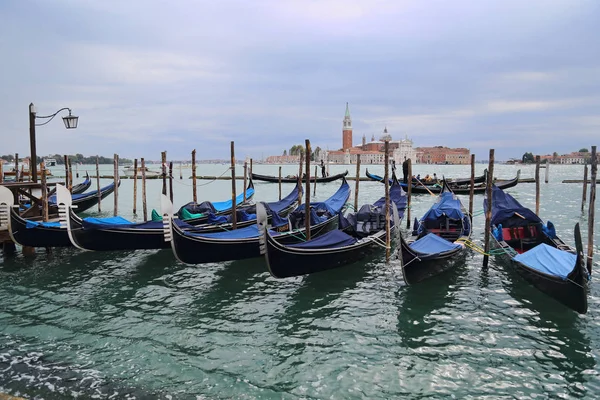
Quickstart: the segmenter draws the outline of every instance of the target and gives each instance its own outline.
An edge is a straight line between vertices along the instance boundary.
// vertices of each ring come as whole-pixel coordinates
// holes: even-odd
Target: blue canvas
[[[353,245],[357,242],[357,239],[339,230],[335,230],[326,233],[316,238],[309,241],[304,242],[296,244],[288,245],[288,247],[308,249],[319,249],[336,248]]]
[[[45,227],[60,227],[60,223],[56,221],[57,222],[42,222],[26,220],[26,228],[29,229],[35,228],[40,226]]]
[[[542,223],[542,221],[534,212],[527,208],[522,206],[520,203],[509,194],[505,192],[501,189],[494,185],[492,189],[492,217],[491,224],[494,225],[502,224],[508,227],[505,222],[517,213],[522,216],[523,216],[526,221],[537,223]],[[484,211],[487,212],[487,199],[484,199]]]
[[[530,250],[522,254],[516,255],[513,259],[531,268],[546,274],[559,277],[565,281],[569,274],[573,269],[577,259],[576,255],[553,247],[543,243],[536,246]]]
[[[427,254],[431,254],[440,253],[448,251],[461,247],[460,244],[453,243],[446,240],[434,234],[430,233],[425,236],[408,245],[413,250],[417,252]]]
[[[421,221],[435,221],[445,215],[449,218],[456,220],[460,220],[463,219],[464,215],[461,209],[461,204],[459,199],[452,192],[443,192],[438,197],[438,199],[423,217]]]

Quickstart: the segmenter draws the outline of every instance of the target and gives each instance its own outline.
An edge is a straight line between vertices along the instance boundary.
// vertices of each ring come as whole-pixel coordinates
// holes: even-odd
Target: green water
[[[589,313],[581,317],[530,287],[517,276],[492,261],[487,271],[481,268],[482,256],[473,252],[453,270],[415,286],[405,287],[397,263],[385,264],[381,253],[366,261],[336,270],[290,280],[271,279],[261,259],[192,266],[177,263],[169,250],[93,253],[57,248],[50,255],[39,249],[34,259],[17,256],[0,260],[0,392],[45,399],[80,398],[333,398],[593,398],[600,393],[597,359],[600,355],[599,292],[592,280]],[[571,245],[573,224],[582,222],[586,244],[587,214],[581,215],[581,185],[559,183],[564,179],[582,177],[582,166],[552,166],[549,184],[542,185],[540,215],[555,222],[558,234]],[[230,196],[230,181],[220,181],[199,187],[200,199],[222,200]],[[417,173],[467,177],[470,167],[448,166],[418,166]],[[535,207],[535,184],[521,184],[509,191],[526,206]],[[124,181],[119,195],[119,213],[131,218],[132,180]],[[191,199],[191,181],[178,178],[174,184],[176,207]],[[383,185],[361,181],[360,202],[370,202],[381,196]],[[272,200],[278,196],[277,184],[256,183],[256,200]],[[412,216],[419,216],[432,204],[432,196],[413,197]],[[149,206],[157,207],[161,183],[149,180]],[[317,185],[317,199],[323,199],[336,190],[339,183]],[[481,243],[483,236],[483,216],[475,217],[473,239]],[[517,167],[496,165],[496,174],[506,179],[515,175]],[[227,166],[213,165],[198,173],[220,175]],[[257,165],[254,172],[276,174],[278,167]],[[112,196],[102,203],[103,215],[112,215]],[[474,210],[482,210],[483,196],[476,196]],[[533,177],[533,167],[522,168],[524,177]],[[354,167],[332,166],[331,173],[348,168],[354,173]],[[284,168],[284,174],[296,171],[294,166]],[[381,174],[381,165],[368,170]],[[293,187],[287,184],[283,189],[285,195]],[[478,174],[486,166],[477,165]]]

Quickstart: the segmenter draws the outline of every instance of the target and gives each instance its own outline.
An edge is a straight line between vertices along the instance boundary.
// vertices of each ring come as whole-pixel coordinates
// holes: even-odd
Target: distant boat
[[[56,159],[52,158],[45,158],[44,161],[45,166],[48,167],[53,167],[57,166],[57,162]]]
[[[161,175],[161,173],[157,171],[149,170],[146,166],[145,169],[145,174],[147,178],[157,177]],[[124,168],[124,170],[125,176],[133,178],[134,176],[134,166],[129,166]],[[140,179],[142,178],[142,167],[137,166],[137,178]]]

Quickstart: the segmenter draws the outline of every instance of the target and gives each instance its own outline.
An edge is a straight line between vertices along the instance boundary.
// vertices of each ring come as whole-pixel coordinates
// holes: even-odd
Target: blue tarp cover
[[[530,250],[522,254],[518,255],[513,259],[531,268],[546,274],[559,277],[565,280],[570,272],[572,271],[575,265],[577,257],[576,255],[553,247],[543,243],[536,246]]]
[[[439,196],[437,201],[422,218],[423,221],[435,221],[445,214],[449,218],[456,220],[463,219],[464,215],[461,209],[461,204],[459,199],[452,192],[442,192]]]
[[[390,196],[390,200],[395,204],[398,210],[399,217],[401,218],[404,216],[404,212],[407,206],[407,196],[402,188],[399,183],[391,185],[389,191]],[[375,202],[374,205],[383,208],[385,204],[385,196]]]
[[[74,201],[79,199],[93,197],[97,196],[98,191],[96,190],[92,190],[94,191],[91,191],[79,194],[72,194],[72,200]],[[48,198],[48,202],[51,204],[56,204],[56,193]],[[100,189],[101,191],[102,192],[110,188],[114,187],[114,183],[112,183]]]
[[[186,231],[183,233],[187,236],[196,237],[201,237],[221,239],[235,239],[254,238],[258,238],[258,226],[255,224],[246,227],[228,231],[209,233],[198,233],[191,231]],[[275,236],[277,235],[276,231],[271,233]]]
[[[35,228],[39,226],[48,227],[60,227],[60,223],[58,221],[56,222],[42,222],[26,220],[26,228],[29,229]]]
[[[492,217],[491,224],[496,225],[500,224],[512,217],[515,213],[519,213],[521,215],[528,221],[542,223],[542,221],[534,212],[527,208],[522,206],[520,203],[509,194],[505,192],[501,189],[494,185],[492,189]],[[484,199],[484,209],[487,213],[487,199]]]
[[[304,242],[296,244],[290,245],[287,247],[310,249],[319,249],[336,248],[353,245],[357,242],[357,239],[339,230],[335,230],[326,233],[316,238],[309,241]]]
[[[341,186],[336,193],[335,193],[328,199],[323,202],[311,202],[311,208],[319,210],[324,210],[330,213],[330,215],[334,215],[341,211],[343,207],[348,199],[350,194],[350,187],[344,178]],[[303,210],[306,204],[302,204],[295,210]]]
[[[212,204],[215,209],[215,210],[219,212],[229,210],[232,208],[232,202],[230,198],[229,200],[218,202],[212,202]],[[249,187],[246,191],[246,198],[248,198],[252,197],[254,193],[254,189]],[[236,197],[236,205],[237,205],[242,203],[244,198],[244,194],[242,193]]]
[[[267,203],[270,210],[275,213],[279,213],[283,210],[288,207],[292,204],[297,201],[298,198],[299,188],[297,184],[293,191],[285,197],[279,201],[275,202],[271,202]]]
[[[113,229],[117,228],[130,229],[163,229],[163,221],[153,221],[134,223],[122,217],[118,216],[117,217],[99,218],[92,218],[90,217],[82,219],[83,229]],[[174,219],[175,224],[183,227],[190,228],[192,226],[179,219]]]
[[[455,249],[462,246],[459,244],[453,243],[446,240],[432,233],[430,233],[425,236],[408,245],[411,249],[420,253],[431,254],[436,253],[440,253]]]

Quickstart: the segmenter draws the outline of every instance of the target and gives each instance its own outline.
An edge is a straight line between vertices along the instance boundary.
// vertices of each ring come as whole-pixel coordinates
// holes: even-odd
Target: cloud
[[[120,154],[124,157],[157,158],[165,148],[173,158],[186,158],[195,146],[200,158],[227,158],[231,139],[236,141],[237,152],[258,158],[277,153],[309,138],[315,147],[338,149],[341,144],[341,122],[346,101],[350,102],[356,144],[363,134],[379,136],[385,126],[395,138],[410,136],[417,146],[440,145],[467,147],[480,154],[496,145],[498,159],[518,157],[526,151],[543,153],[564,152],[593,144],[600,126],[598,118],[600,79],[600,49],[596,44],[600,6],[597,2],[543,1],[522,2],[418,1],[296,1],[216,2],[183,0],[174,3],[135,0],[125,1],[58,0],[51,4],[40,0],[30,4],[13,1],[0,3],[0,42],[5,58],[0,79],[4,95],[0,100],[2,124],[0,153],[29,153],[28,124],[25,109],[33,101],[43,115],[66,106],[81,117],[77,131],[66,131],[57,120],[38,129],[38,153]]]

